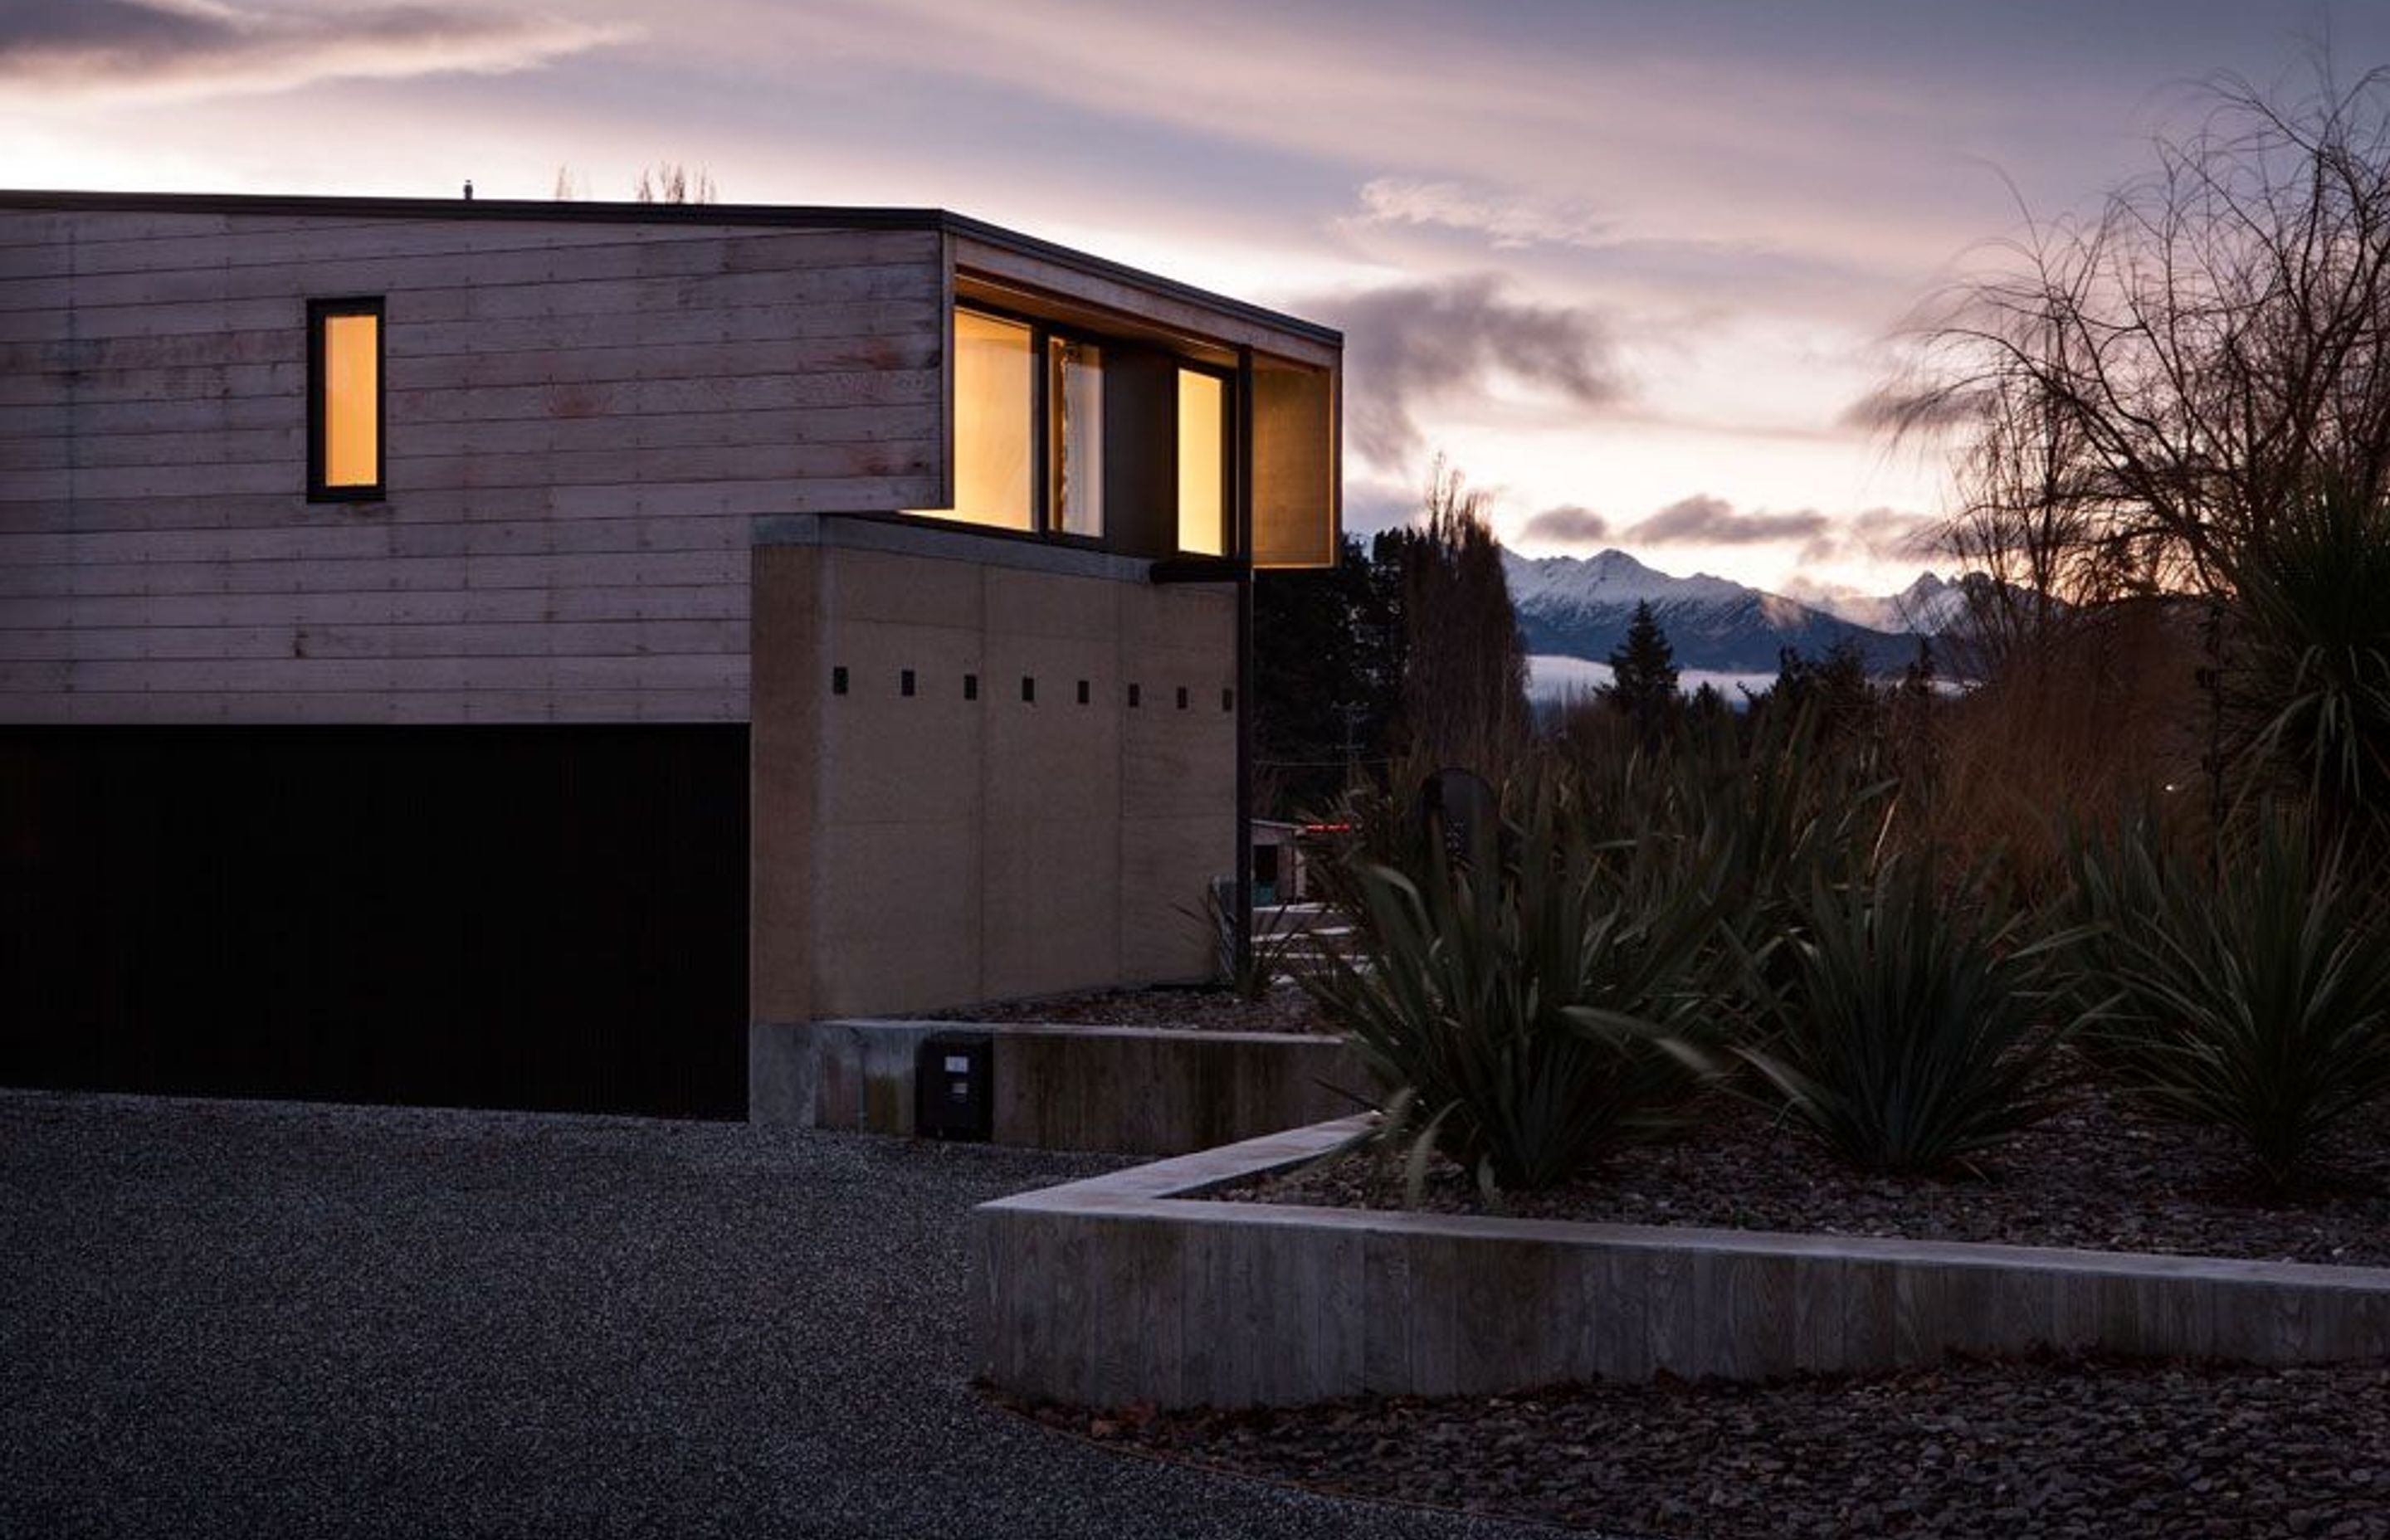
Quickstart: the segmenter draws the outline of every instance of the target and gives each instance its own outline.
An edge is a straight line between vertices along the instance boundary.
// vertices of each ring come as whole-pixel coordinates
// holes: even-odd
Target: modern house
[[[1340,338],[1332,331],[938,211],[0,192],[0,1083],[739,1115],[751,1036],[805,1020],[1203,975],[1213,963],[1202,895],[1246,860],[1241,809],[1252,570],[1332,563],[1338,547]]]

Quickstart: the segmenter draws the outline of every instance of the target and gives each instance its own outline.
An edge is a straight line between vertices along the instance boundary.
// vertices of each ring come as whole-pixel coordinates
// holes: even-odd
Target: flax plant
[[[1895,856],[1882,860],[1872,877],[1839,885],[1815,880],[1792,913],[1796,930],[1751,958],[1750,987],[1771,1033],[1763,1046],[1741,1049],[1790,1117],[1846,1162],[1869,1171],[1930,1176],[1976,1165],[1997,1148],[2049,1113],[2049,1058],[2073,1021],[2047,1022],[2055,998],[2051,965],[2056,939],[2027,942],[2024,916],[2011,916],[1985,881],[1964,879],[1947,892],[1922,860]],[[1781,952],[1782,968],[1758,967],[1768,951]]]
[[[2082,994],[2111,987],[2119,996],[2096,1033],[2127,1087],[2158,1111],[2190,1123],[2228,1130],[2242,1144],[2261,1181],[2280,1190],[2298,1186],[2328,1136],[2390,1096],[2390,918],[2379,889],[2358,881],[2337,845],[2319,845],[2307,822],[2266,810],[2242,833],[2213,878],[2138,830],[2076,857],[2092,880],[2090,902],[2105,909],[2102,925],[2075,950]]]
[[[1544,769],[1523,776],[1515,817],[1499,829],[1477,828],[1458,860],[1433,847],[1401,866],[1364,857],[1347,866],[1339,882],[1357,939],[1304,982],[1389,1095],[1378,1137],[1407,1155],[1415,1188],[1433,1152],[1451,1158],[1487,1192],[1553,1187],[1578,1175],[1614,1148],[1669,1127],[1695,1083],[1694,1046],[1711,1033],[1718,1005],[1708,970],[1716,935],[1715,875],[1673,840],[1606,841],[1571,778]]]

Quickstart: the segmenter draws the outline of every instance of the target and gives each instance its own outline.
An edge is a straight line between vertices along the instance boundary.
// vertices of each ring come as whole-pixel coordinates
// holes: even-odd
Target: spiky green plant
[[[2048,1114],[2047,1063],[2057,1034],[2047,1030],[2049,943],[2025,942],[2022,918],[2006,917],[1998,897],[1972,880],[1946,895],[1924,863],[1897,857],[1882,860],[1871,879],[1838,886],[1816,880],[1794,910],[1797,930],[1780,943],[1787,967],[1764,972],[1754,959],[1752,990],[1771,1033],[1763,1046],[1741,1049],[1792,1118],[1848,1163],[1871,1171],[1934,1175],[1968,1164]]]
[[[1883,841],[1894,781],[1882,774],[1871,746],[1862,741],[1829,742],[1815,705],[1760,712],[1748,725],[1729,718],[1690,724],[1652,778],[1660,794],[1641,815],[1647,825],[1674,831],[1687,846],[1710,853],[1722,914],[1753,952],[1786,927],[1799,903],[1818,883],[1844,884],[1864,870]]]
[[[1695,1080],[1677,1046],[1706,1033],[1717,1004],[1703,968],[1715,938],[1715,883],[1690,870],[1682,882],[1662,880],[1663,862],[1644,846],[1607,840],[1564,776],[1538,771],[1516,793],[1517,815],[1502,830],[1477,828],[1467,858],[1456,862],[1433,850],[1406,870],[1380,860],[1356,860],[1340,879],[1357,941],[1349,954],[1339,950],[1305,983],[1388,1094],[1380,1137],[1408,1152],[1415,1184],[1431,1150],[1449,1156],[1487,1190],[1546,1188],[1570,1180],[1614,1147],[1665,1126]]]
[[[2145,804],[2126,811],[2109,825],[2095,828],[2070,822],[2059,825],[2064,884],[2042,908],[2042,928],[2060,947],[2055,984],[2083,1029],[2074,1041],[2101,1073],[2118,1084],[2139,1085],[2150,1078],[2149,1058],[2171,1025],[2145,996],[2120,982],[2136,957],[2145,956],[2161,929],[2163,910],[2186,894],[2205,891],[2206,874],[2191,866],[2152,806]]]
[[[2247,635],[2239,665],[2228,674],[2240,748],[2238,770],[2244,795],[2293,789],[2311,806],[2326,838],[2344,841],[2379,834],[2390,802],[2390,507],[2329,485],[2294,501],[2237,553],[2230,573]]]
[[[2127,1085],[2158,1110],[2187,1122],[2227,1129],[2241,1141],[2261,1178],[2277,1188],[2295,1186],[2330,1132],[2390,1094],[2390,919],[2378,889],[2355,881],[2335,846],[2319,849],[2306,822],[2267,809],[2253,819],[2213,878],[2139,834],[2095,847],[2078,862],[2109,894],[2110,922],[2077,949],[2078,969],[2091,976],[2081,994],[2110,988],[2120,996],[2098,1032]]]

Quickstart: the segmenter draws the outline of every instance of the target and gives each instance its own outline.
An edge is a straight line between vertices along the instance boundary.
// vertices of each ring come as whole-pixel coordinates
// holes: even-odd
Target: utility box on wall
[[[918,1051],[915,1078],[917,1136],[921,1137],[987,1142],[993,1135],[993,1037],[983,1033],[937,1033],[923,1040]]]

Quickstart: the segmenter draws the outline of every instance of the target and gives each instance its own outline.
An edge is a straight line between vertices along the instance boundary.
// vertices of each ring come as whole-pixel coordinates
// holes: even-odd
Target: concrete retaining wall
[[[993,1037],[994,1141],[1039,1149],[1167,1155],[1205,1149],[1352,1111],[1368,1079],[1340,1039],[1294,1034],[1047,1024],[854,1020],[758,1024],[750,1032],[750,1121],[906,1136],[914,1132],[914,1063],[919,1041],[934,1033],[983,1033]]]
[[[1362,1126],[1350,1118],[985,1205],[974,1213],[974,1301],[978,1371],[1007,1390],[1086,1405],[1284,1405],[1359,1393],[1494,1393],[1571,1380],[1713,1375],[1738,1380],[1924,1364],[1953,1352],[1997,1355],[2049,1347],[2278,1363],[2390,1359],[2390,1270],[2032,1248],[1501,1219],[1204,1201],[1189,1195],[1317,1156]]]

